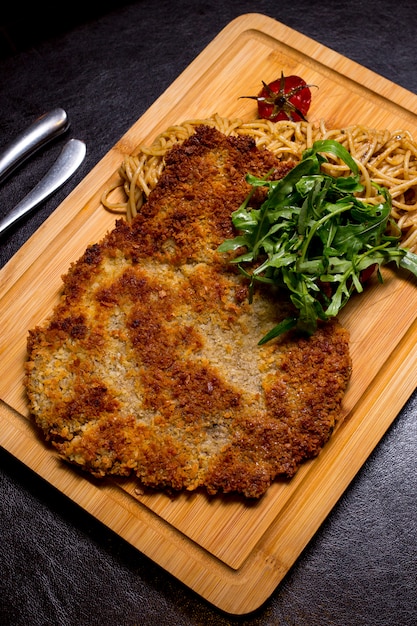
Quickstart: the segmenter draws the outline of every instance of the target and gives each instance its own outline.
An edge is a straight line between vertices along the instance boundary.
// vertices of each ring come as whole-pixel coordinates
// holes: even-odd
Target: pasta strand
[[[397,222],[402,234],[402,245],[415,250],[417,246],[417,146],[410,132],[402,130],[376,130],[360,125],[339,129],[327,129],[323,120],[317,123],[282,121],[275,122],[259,119],[248,122],[221,117],[217,113],[207,119],[191,119],[168,128],[157,136],[150,146],[140,146],[138,154],[125,157],[118,171],[119,180],[110,184],[102,194],[101,202],[107,210],[124,214],[129,222],[135,217],[160,178],[165,164],[165,155],[175,144],[185,141],[195,132],[196,126],[204,124],[215,128],[224,134],[236,136],[242,135],[252,137],[259,148],[271,150],[279,160],[300,160],[302,153],[319,139],[333,139],[343,144],[358,164],[363,191],[360,195],[368,202],[378,202],[378,191],[373,182],[388,189],[392,198],[392,216]],[[345,163],[329,155],[329,163],[324,164],[325,169],[334,176],[343,176],[351,173]],[[117,200],[111,200],[117,190]],[[124,199],[120,199],[122,189]]]

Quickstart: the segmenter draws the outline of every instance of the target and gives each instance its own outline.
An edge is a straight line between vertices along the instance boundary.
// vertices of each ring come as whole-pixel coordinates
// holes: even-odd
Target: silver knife
[[[0,182],[4,179],[19,165],[47,142],[60,135],[68,129],[70,124],[66,112],[61,108],[56,108],[40,117],[31,125],[17,136],[0,154]]]
[[[86,146],[84,142],[76,139],[70,139],[65,145],[57,159],[51,168],[47,173],[39,182],[0,222],[0,235],[15,222],[32,210],[59,188],[72,176],[81,164],[85,157],[86,153]]]

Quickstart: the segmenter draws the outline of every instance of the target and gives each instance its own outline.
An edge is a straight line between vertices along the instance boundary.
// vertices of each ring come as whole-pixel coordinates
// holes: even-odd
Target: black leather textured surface
[[[417,396],[413,396],[272,597],[254,614],[239,618],[223,615],[85,513],[1,449],[0,454],[0,626],[222,626],[228,624],[296,626],[415,626],[417,622],[416,568],[417,564]],[[0,146],[5,145],[27,124],[43,112],[60,105],[67,110],[72,123],[70,134],[87,142],[88,156],[77,174],[37,212],[10,231],[0,240],[0,261],[3,265],[74,187],[226,24],[242,13],[262,12],[334,49],[417,94],[415,2],[384,1],[315,3],[298,0],[282,3],[275,0],[209,0],[203,4],[194,0],[144,0],[136,2],[103,4],[96,12],[83,15],[81,10],[66,23],[61,14],[54,31],[54,15],[41,8],[26,15],[17,6],[2,32],[3,40],[14,39],[5,56],[0,59]],[[38,154],[0,186],[0,215],[13,206],[36,182],[58,154],[66,138],[62,138]],[[40,37],[29,39],[27,49],[11,26],[16,16],[29,31],[38,28]],[[49,30],[42,29],[40,20],[49,15]],[[7,355],[2,355],[1,368],[7,367]]]

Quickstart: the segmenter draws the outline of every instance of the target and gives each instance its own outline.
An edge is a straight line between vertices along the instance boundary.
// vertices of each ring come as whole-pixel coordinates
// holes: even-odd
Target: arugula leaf
[[[237,237],[223,242],[219,247],[220,252],[245,250],[232,261],[249,280],[249,298],[251,302],[256,281],[272,284],[287,292],[298,314],[284,320],[264,336],[258,344],[264,343],[295,327],[309,334],[315,333],[318,320],[325,321],[337,315],[354,292],[363,292],[362,273],[369,268],[375,268],[381,281],[380,267],[391,262],[417,276],[417,255],[399,246],[400,231],[391,217],[391,198],[388,190],[374,184],[378,192],[378,202],[374,204],[363,201],[357,195],[363,188],[359,179],[359,168],[349,152],[339,143],[333,140],[322,140],[314,143],[311,148],[304,151],[301,161],[281,180],[271,181],[248,174],[246,179],[252,186],[252,190],[240,207],[232,213],[232,222],[239,233]],[[340,159],[350,168],[350,175],[334,177],[324,172],[322,167],[330,153]],[[267,187],[267,198],[259,209],[250,208],[250,203],[255,187]]]

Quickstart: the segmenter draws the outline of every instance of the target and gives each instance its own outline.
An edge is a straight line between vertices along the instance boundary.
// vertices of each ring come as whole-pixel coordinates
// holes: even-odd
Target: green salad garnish
[[[259,345],[295,327],[309,334],[316,330],[318,320],[326,321],[338,314],[353,293],[363,291],[363,275],[375,269],[381,282],[380,266],[393,262],[417,276],[417,255],[399,245],[401,233],[391,214],[391,197],[387,189],[374,184],[378,191],[377,203],[366,202],[355,195],[362,191],[358,166],[347,150],[335,140],[319,140],[304,152],[301,160],[282,180],[270,181],[247,174],[247,180],[254,188],[239,208],[232,213],[232,222],[240,235],[223,242],[219,248],[220,252],[235,251],[244,247],[244,252],[232,260],[249,280],[249,298],[252,302],[255,282],[270,283],[288,292],[296,311],[295,315],[282,321],[260,340]],[[327,161],[326,154],[338,157],[351,169],[348,176],[333,177],[323,171],[322,164]],[[250,208],[252,193],[257,186],[268,187],[267,198],[259,209]]]

